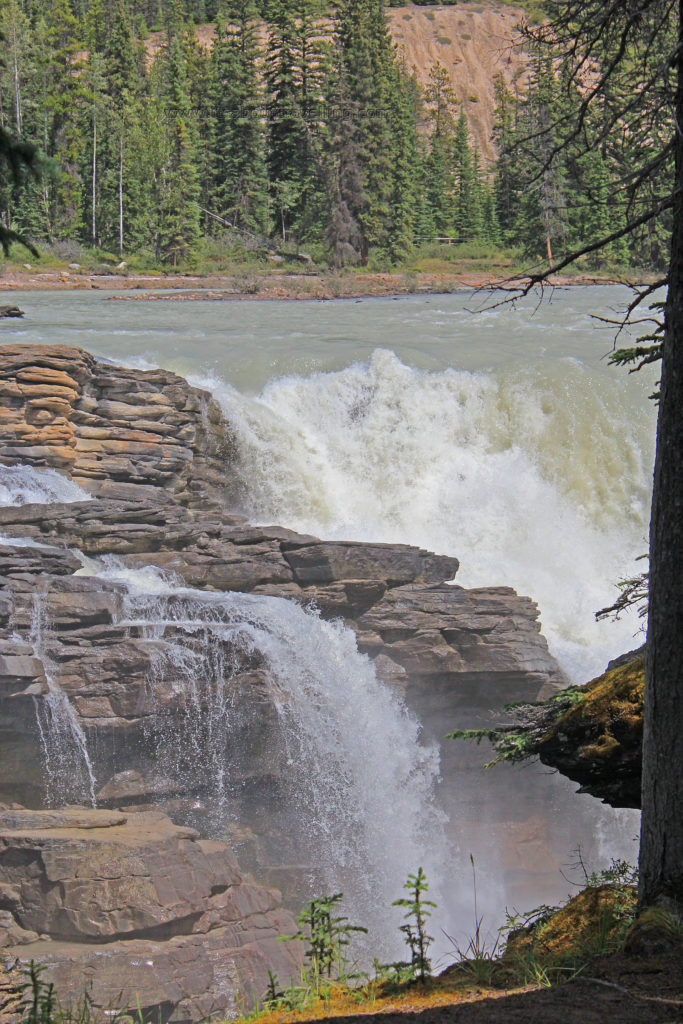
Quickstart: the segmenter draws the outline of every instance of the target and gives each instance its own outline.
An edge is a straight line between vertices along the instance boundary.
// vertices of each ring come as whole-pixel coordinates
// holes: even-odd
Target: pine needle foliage
[[[410,966],[415,979],[424,982],[431,975],[431,963],[428,956],[429,947],[434,938],[426,933],[427,921],[432,912],[427,908],[435,908],[436,904],[424,897],[429,887],[424,871],[420,865],[416,874],[410,874],[403,887],[410,895],[394,900],[392,905],[406,909],[405,922],[400,928],[411,954]]]

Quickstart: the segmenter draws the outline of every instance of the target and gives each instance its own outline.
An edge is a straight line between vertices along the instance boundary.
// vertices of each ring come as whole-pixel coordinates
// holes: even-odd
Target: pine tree
[[[359,122],[358,113],[351,101],[344,63],[339,54],[329,81],[326,157],[325,163],[327,192],[329,203],[329,211],[326,238],[332,252],[335,265],[342,268],[348,261],[355,261],[360,253],[362,237],[358,216],[365,203],[359,139]]]
[[[428,106],[430,123],[429,150],[425,163],[425,195],[428,212],[428,221],[434,235],[451,237],[455,232],[454,217],[454,202],[455,182],[453,168],[453,155],[455,135],[455,121],[453,113],[456,97],[450,85],[447,71],[440,63],[432,68],[425,98]]]
[[[275,217],[284,241],[290,232],[297,242],[319,229],[322,219],[320,196],[324,187],[322,165],[320,127],[328,60],[320,18],[320,5],[317,0],[300,0],[295,4],[273,1],[269,6],[271,20],[266,75],[268,94],[267,111],[268,151],[267,162]]]
[[[551,58],[537,53],[533,55],[527,92],[521,104],[515,129],[516,139],[513,145],[517,165],[516,172],[518,187],[515,216],[510,230],[511,239],[521,244],[526,255],[534,259],[545,258],[551,267],[556,253],[566,251],[568,226],[566,212],[567,159],[548,161],[557,140],[552,127],[562,115],[559,90]]]
[[[416,224],[416,181],[418,170],[418,146],[412,82],[397,64],[391,70],[392,83],[388,113],[392,136],[392,148],[390,214],[387,228],[386,249],[392,262],[399,262],[406,257],[413,244]]]
[[[190,100],[182,40],[183,26],[179,9],[176,3],[168,13],[167,42],[157,58],[155,79],[158,109],[162,115],[167,141],[167,145],[157,183],[157,191],[159,204],[155,247],[158,256],[171,262],[174,267],[181,261],[193,261],[200,237],[199,182],[198,168],[199,152],[199,140]]]
[[[267,229],[268,204],[264,133],[261,118],[261,91],[258,78],[258,51],[254,0],[231,0],[224,9],[225,24],[218,28],[212,55],[212,77],[210,157],[211,186],[210,195],[212,210],[239,228],[264,234]]]
[[[44,179],[44,200],[48,236],[52,239],[77,238],[82,226],[83,205],[82,184],[79,169],[82,160],[83,136],[80,130],[80,120],[85,112],[89,97],[80,54],[83,50],[83,42],[78,21],[72,13],[67,0],[48,0],[43,19],[37,25],[36,40],[39,53],[37,70],[41,81],[42,147],[47,156],[55,159],[55,175]]]
[[[359,226],[361,235],[360,252],[362,262],[367,262],[371,246],[391,257],[404,247],[414,219],[414,201],[410,212],[410,197],[417,165],[417,148],[414,122],[407,79],[400,71],[381,0],[339,0],[336,11],[336,36],[343,73],[354,117],[359,161],[362,172],[362,203],[355,204],[351,212]],[[408,177],[413,178],[408,189]]]
[[[452,150],[452,160],[454,184],[454,211],[453,218],[455,233],[459,241],[465,241],[474,237],[476,226],[476,189],[473,164],[473,157],[470,145],[467,121],[463,110],[461,109],[456,126]]]

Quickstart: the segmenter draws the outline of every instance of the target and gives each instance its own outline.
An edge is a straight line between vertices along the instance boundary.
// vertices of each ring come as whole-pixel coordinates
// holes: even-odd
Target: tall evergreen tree
[[[406,189],[406,168],[409,163],[416,167],[416,143],[410,109],[408,83],[398,70],[395,49],[390,37],[382,0],[339,0],[336,10],[336,32],[346,86],[357,123],[357,142],[363,182],[362,201],[352,212],[361,232],[361,260],[366,263],[372,246],[390,255],[404,245],[407,234],[404,219],[409,212],[410,201]],[[404,149],[407,141],[410,152]]]
[[[267,232],[268,203],[264,132],[261,117],[262,94],[258,76],[259,55],[257,37],[256,10],[253,0],[231,0],[222,11],[226,22],[218,27],[212,55],[212,119],[210,145],[210,167],[212,178],[210,196],[213,210],[236,226],[261,233]]]
[[[454,113],[456,98],[450,85],[447,70],[439,63],[432,68],[425,98],[428,106],[430,123],[429,150],[425,163],[425,195],[428,212],[427,227],[431,228],[430,234],[450,237],[455,233],[454,216],[454,201],[455,183],[453,169],[453,156],[455,133]]]
[[[37,26],[36,39],[39,50],[38,71],[41,85],[42,131],[40,136],[44,152],[56,161],[56,175],[44,179],[44,195],[47,233],[50,238],[76,238],[82,228],[83,196],[83,183],[79,172],[83,146],[83,137],[80,131],[80,122],[89,98],[82,62],[83,41],[79,23],[71,11],[68,0],[48,0],[43,17]]]
[[[266,72],[267,91],[268,168],[274,215],[284,238],[291,232],[296,242],[306,235],[316,234],[321,222],[320,196],[324,188],[320,133],[328,58],[321,18],[320,0],[298,0],[294,4],[281,0],[271,0],[269,7],[271,21]]]
[[[326,235],[336,267],[342,267],[349,261],[354,261],[360,253],[362,237],[358,216],[365,203],[359,136],[359,123],[358,112],[350,97],[344,62],[338,50],[328,84],[328,108],[326,158],[325,165],[329,212]]]
[[[184,29],[179,5],[175,4],[168,13],[167,40],[157,59],[156,87],[158,104],[163,113],[168,142],[165,159],[160,169],[158,184],[159,205],[156,250],[159,256],[168,260],[176,267],[180,260],[193,260],[200,237],[198,154],[199,140],[189,95],[182,36]]]

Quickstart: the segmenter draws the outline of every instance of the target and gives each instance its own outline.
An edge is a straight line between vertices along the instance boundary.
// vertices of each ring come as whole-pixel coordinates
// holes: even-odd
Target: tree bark
[[[15,117],[17,134],[21,136],[23,129],[22,107],[19,75],[17,45],[16,24],[12,28],[13,48],[13,74],[15,102]]]
[[[679,912],[683,911],[683,137],[683,76],[681,62],[683,55],[683,0],[679,2],[679,37],[676,64],[676,123],[673,231],[665,323],[650,538],[650,590],[646,665],[645,715],[643,744],[642,815],[639,867],[639,906],[661,905]]]

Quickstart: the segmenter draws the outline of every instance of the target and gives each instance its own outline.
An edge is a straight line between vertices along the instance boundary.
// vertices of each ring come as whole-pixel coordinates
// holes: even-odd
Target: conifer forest
[[[563,106],[572,103],[547,53],[537,54],[529,43],[526,76],[514,96],[500,78],[496,83],[495,163],[483,160],[442,65],[434,64],[425,90],[391,41],[382,0],[339,0],[331,8],[319,0],[170,0],[4,0],[0,8],[5,57],[0,72],[0,124],[10,134],[40,149],[41,174],[23,183],[6,176],[0,187],[3,224],[38,245],[71,241],[122,256],[136,254],[167,267],[192,266],[207,239],[226,238],[250,248],[308,252],[336,267],[366,263],[370,257],[398,266],[419,242],[442,238],[516,248],[525,260],[551,262],[584,241],[619,233],[634,198],[629,179],[632,147],[661,149],[660,138],[633,139],[616,125],[608,133],[609,105],[590,110],[581,128],[583,137],[546,165],[552,141],[545,126],[562,122]],[[669,227],[665,216],[588,257],[587,266],[618,265],[657,269],[666,261]],[[215,24],[209,45],[197,40],[196,25]],[[162,34],[158,47],[145,46],[151,32]],[[587,152],[585,140],[593,136],[597,143]]]

